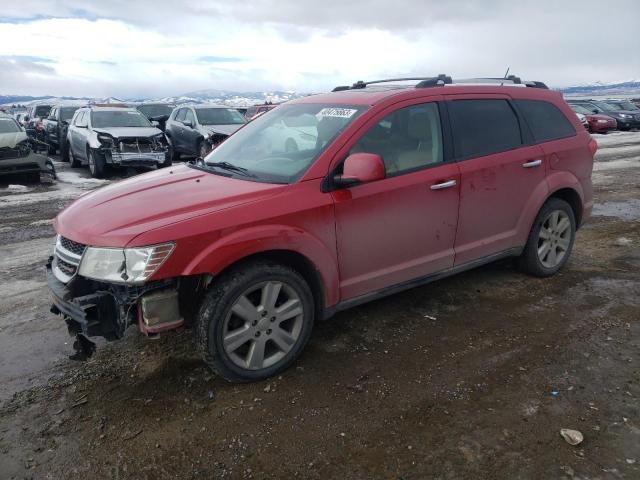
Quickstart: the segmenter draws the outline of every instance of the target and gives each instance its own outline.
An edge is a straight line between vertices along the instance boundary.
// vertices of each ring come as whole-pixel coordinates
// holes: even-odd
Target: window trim
[[[452,146],[452,157],[455,162],[459,162],[501,154],[533,145],[533,139],[528,127],[513,103],[513,98],[502,95],[475,96],[477,95],[462,95],[458,98],[455,96],[448,96],[444,102],[448,117]],[[455,148],[456,142],[454,131],[453,120],[450,110],[450,102],[463,101],[465,100],[474,100],[483,101],[500,100],[506,102],[511,109],[516,118],[520,134],[521,144],[516,147],[478,155],[474,154],[465,156],[458,156]]]

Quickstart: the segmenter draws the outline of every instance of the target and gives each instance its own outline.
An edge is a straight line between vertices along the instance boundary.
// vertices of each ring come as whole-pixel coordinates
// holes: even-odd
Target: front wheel
[[[88,154],[88,160],[90,172],[93,178],[103,178],[105,174],[105,159],[103,155],[94,151],[93,149],[89,149]]]
[[[197,317],[196,340],[205,361],[214,371],[229,381],[236,382],[259,381],[278,374],[291,365],[301,353],[311,334],[314,321],[314,302],[310,288],[301,275],[291,268],[271,262],[258,262],[234,269],[219,279],[206,295]]]
[[[568,260],[575,240],[576,224],[574,212],[567,202],[558,198],[551,198],[541,208],[531,229],[527,243],[518,263],[522,270],[535,276],[542,277],[550,276],[558,272]]]

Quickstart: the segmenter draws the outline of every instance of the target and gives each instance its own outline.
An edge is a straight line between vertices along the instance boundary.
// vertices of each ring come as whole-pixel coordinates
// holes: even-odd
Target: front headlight
[[[109,135],[101,133],[100,132],[97,136],[98,141],[104,146],[110,146],[114,143],[114,138]]]
[[[162,264],[171,254],[175,245],[170,243],[153,246],[121,249],[113,248],[88,247],[83,254],[78,273],[82,276],[97,280],[116,283],[135,284],[142,284],[155,273]]]
[[[633,115],[625,114],[622,113],[618,115],[622,118],[633,118]]]

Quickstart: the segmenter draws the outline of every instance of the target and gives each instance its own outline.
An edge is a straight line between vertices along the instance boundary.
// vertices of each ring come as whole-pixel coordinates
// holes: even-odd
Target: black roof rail
[[[519,77],[512,75],[505,77],[490,77],[462,79],[454,80],[451,76],[444,74],[440,74],[435,77],[408,77],[379,80],[365,82],[360,80],[349,86],[338,86],[333,89],[333,92],[357,89],[364,89],[369,85],[376,84],[397,82],[406,81],[418,81],[414,88],[425,88],[448,85],[453,85],[457,83],[495,83],[500,84],[509,83],[515,85],[522,85],[527,87],[536,88],[549,89],[545,83],[538,81],[524,81]]]

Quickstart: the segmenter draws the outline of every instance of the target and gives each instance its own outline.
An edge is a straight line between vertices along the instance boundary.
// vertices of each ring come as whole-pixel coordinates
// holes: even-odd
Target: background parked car
[[[571,105],[580,105],[586,108],[595,114],[604,114],[614,118],[617,123],[617,128],[620,130],[629,130],[633,128],[640,128],[640,113],[636,110],[631,111],[621,110],[616,106],[611,105],[605,101],[599,100],[570,100],[567,102]]]
[[[606,100],[606,103],[621,110],[626,111],[634,111],[638,110],[640,114],[640,108],[633,102],[629,100]]]
[[[249,122],[258,116],[278,106],[270,103],[266,103],[268,104],[256,105],[252,106],[246,109],[245,117]]]
[[[163,132],[152,126],[148,119],[135,108],[105,107],[86,107],[77,110],[69,126],[67,137],[67,146],[72,167],[78,167],[82,165],[89,165],[92,176],[99,178],[104,177],[106,165],[141,167],[162,167],[171,165],[171,158],[166,138]]]
[[[214,147],[223,141],[246,123],[246,119],[234,108],[224,106],[203,104],[179,107],[173,111],[167,122],[166,133],[171,143],[174,160],[178,160],[181,154],[203,157]]]
[[[30,141],[23,127],[12,116],[0,112],[0,175],[23,174],[27,176],[30,181],[40,181],[40,172],[52,173],[54,177],[53,164],[47,162],[47,157],[38,154],[31,149]]]
[[[49,116],[43,120],[45,136],[45,141],[48,146],[48,153],[53,155],[59,150],[63,161],[68,161],[68,152],[66,149],[66,140],[69,122],[80,105],[67,105],[63,104],[52,107]]]
[[[578,115],[583,115],[586,119],[590,133],[606,133],[617,128],[617,123],[614,118],[603,114],[595,114],[587,108],[578,104],[569,104],[572,110]]]
[[[164,103],[146,103],[137,106],[136,108],[151,121],[153,125],[158,127],[164,132],[166,127],[166,122],[171,114],[175,106],[174,104]]]

